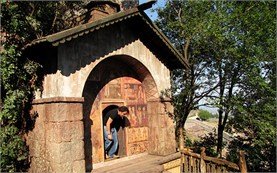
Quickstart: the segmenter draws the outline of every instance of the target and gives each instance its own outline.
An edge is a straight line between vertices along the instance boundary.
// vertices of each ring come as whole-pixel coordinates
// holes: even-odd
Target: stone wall
[[[27,134],[27,142],[30,152],[31,166],[28,172],[85,172],[84,149],[84,139],[83,114],[83,98],[53,97],[55,98],[40,99],[34,100],[33,105],[32,113],[37,116],[34,129]]]

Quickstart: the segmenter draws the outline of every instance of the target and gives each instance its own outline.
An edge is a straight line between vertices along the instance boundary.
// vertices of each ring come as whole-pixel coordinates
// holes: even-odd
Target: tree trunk
[[[179,149],[182,150],[184,149],[184,137],[183,133],[184,133],[183,127],[179,127]]]
[[[181,153],[181,159],[180,172],[184,172],[184,158],[185,160],[184,156],[184,153],[182,152],[184,149],[184,139],[183,130],[183,126],[179,127],[178,126],[179,136],[179,150]]]
[[[218,138],[217,149],[217,153],[219,157],[222,157],[222,152],[223,140],[223,136],[224,126],[220,124],[218,126]]]
[[[221,65],[220,63],[219,70],[219,104],[220,104],[218,112],[219,114],[218,127],[217,136],[218,134],[217,145],[217,154],[220,158],[222,156],[222,152],[223,136],[223,132],[224,128],[222,120],[223,120],[223,108],[224,98],[223,100],[224,96],[225,86],[226,79],[222,69]]]

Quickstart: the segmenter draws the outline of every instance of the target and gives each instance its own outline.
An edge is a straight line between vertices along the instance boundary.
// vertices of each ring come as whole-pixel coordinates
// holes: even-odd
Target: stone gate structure
[[[102,117],[104,112],[112,107],[124,105],[130,108],[130,114],[126,119],[125,127],[119,130],[119,155],[122,157],[145,153],[160,155],[167,155],[175,152],[174,126],[173,122],[166,114],[165,109],[173,111],[169,101],[160,101],[160,92],[170,87],[170,70],[177,68],[184,68],[187,64],[180,54],[148,17],[143,11],[152,5],[152,1],[124,11],[119,11],[118,4],[105,1],[100,4],[101,8],[94,8],[96,3],[90,3],[90,8],[77,26],[34,41],[25,47],[25,53],[43,65],[44,74],[42,91],[36,93],[36,98],[33,103],[33,111],[37,116],[34,129],[28,135],[27,139],[30,148],[31,164],[30,172],[80,172],[91,171],[94,163],[104,162],[104,149]]]

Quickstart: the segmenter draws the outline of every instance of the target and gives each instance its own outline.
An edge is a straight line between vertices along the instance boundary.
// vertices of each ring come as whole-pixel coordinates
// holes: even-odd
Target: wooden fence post
[[[184,138],[183,133],[183,128],[179,128],[179,134],[180,132],[179,137],[179,149],[181,153],[181,159],[180,172],[183,173],[184,171],[184,162],[185,158],[183,150],[184,150],[184,140],[183,136]]]
[[[241,173],[247,173],[247,167],[245,157],[245,152],[241,150],[239,152],[239,165]]]
[[[206,173],[206,164],[204,158],[206,156],[205,151],[205,147],[201,147],[201,151],[200,158],[201,156],[200,165],[200,172],[202,173]]]
[[[181,151],[181,159],[180,172],[183,173],[185,172],[184,166],[185,162],[185,157],[183,151]]]

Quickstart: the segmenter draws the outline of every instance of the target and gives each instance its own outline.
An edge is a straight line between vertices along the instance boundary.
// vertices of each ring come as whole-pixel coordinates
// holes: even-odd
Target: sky
[[[153,7],[147,10],[145,10],[145,13],[149,16],[152,21],[154,21],[157,17],[157,13],[152,11],[158,8],[163,7],[164,7],[166,2],[166,0],[157,0],[157,2],[152,6]],[[139,0],[139,4],[145,3],[149,1],[150,0]]]

